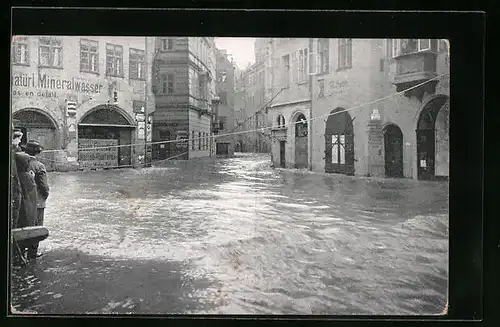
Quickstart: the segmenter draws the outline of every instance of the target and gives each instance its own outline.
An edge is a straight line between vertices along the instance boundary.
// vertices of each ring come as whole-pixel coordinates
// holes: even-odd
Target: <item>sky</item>
[[[254,44],[255,38],[237,38],[217,37],[215,40],[217,49],[223,49],[227,50],[229,56],[230,54],[239,69],[245,69],[249,63],[252,64],[255,62],[254,48]]]

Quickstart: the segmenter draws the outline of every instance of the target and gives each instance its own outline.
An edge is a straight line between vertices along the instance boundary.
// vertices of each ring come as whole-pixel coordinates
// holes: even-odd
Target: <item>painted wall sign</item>
[[[344,80],[345,81],[330,81],[328,84],[328,94],[331,95],[339,95],[346,92],[347,88],[349,87],[349,83],[348,82]]]
[[[26,74],[22,73],[12,75],[12,86],[17,87],[23,87],[37,89],[64,90],[69,90],[77,92],[92,93],[101,93],[103,85],[95,83],[90,83],[87,81],[82,81],[74,78],[66,79],[51,77],[45,74],[36,74],[38,73]]]

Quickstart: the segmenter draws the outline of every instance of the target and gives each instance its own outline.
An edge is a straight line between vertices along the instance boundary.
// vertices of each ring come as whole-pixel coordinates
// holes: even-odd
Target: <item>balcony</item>
[[[393,82],[396,86],[398,92],[402,91],[427,81],[437,76],[436,65],[436,59],[437,55],[435,52],[427,51],[420,51],[399,56],[395,58],[396,62],[396,73]],[[409,97],[414,96],[421,98],[425,92],[434,93],[438,80],[425,84],[420,87],[405,92],[405,96]]]

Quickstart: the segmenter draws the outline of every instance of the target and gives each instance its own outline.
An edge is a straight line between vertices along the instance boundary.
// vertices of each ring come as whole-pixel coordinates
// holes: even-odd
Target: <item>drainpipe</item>
[[[315,75],[309,74],[309,84],[310,104],[309,116],[308,131],[308,155],[309,159],[308,168],[309,171],[312,171],[313,146],[312,120],[313,114],[313,76]],[[308,55],[309,57],[313,50],[313,38],[309,38],[309,48]],[[310,66],[310,63],[308,59],[308,66]],[[309,73],[309,67],[307,67]]]

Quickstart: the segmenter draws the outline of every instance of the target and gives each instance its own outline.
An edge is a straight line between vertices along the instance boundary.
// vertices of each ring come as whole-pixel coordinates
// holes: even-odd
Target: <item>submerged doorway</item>
[[[294,124],[295,134],[295,168],[307,168],[308,164],[308,124],[306,119],[303,114],[299,114],[296,119]]]
[[[285,156],[286,152],[285,153],[286,145],[286,141],[280,141],[280,166],[281,168],[285,168],[286,164]]]
[[[449,171],[449,106],[447,96],[439,96],[429,101],[422,110],[419,119],[416,132],[417,142],[417,162],[418,180],[425,180],[448,179]]]
[[[384,129],[384,145],[385,153],[384,157],[385,161],[385,173],[386,177],[390,177],[399,178],[404,177],[403,170],[403,135],[401,129],[397,125],[391,124]]]
[[[121,109],[112,105],[99,105],[88,112],[82,119],[78,125],[78,158],[80,169],[112,168],[127,167],[132,165],[133,146],[131,146],[135,129],[131,119],[127,119],[121,112]]]
[[[348,112],[341,108],[337,108],[331,112],[328,118],[325,129],[325,173],[339,173],[349,175],[354,175],[354,143],[353,120]]]

